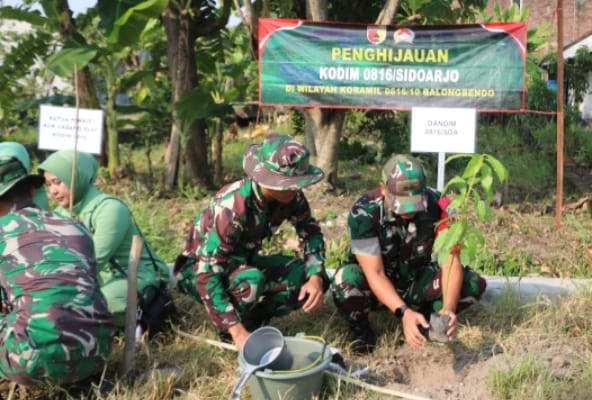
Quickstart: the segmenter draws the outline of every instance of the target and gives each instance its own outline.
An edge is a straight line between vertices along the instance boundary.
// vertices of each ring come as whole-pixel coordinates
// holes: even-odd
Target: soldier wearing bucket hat
[[[8,146],[1,146],[0,165],[0,240],[3,244],[0,251],[0,378],[17,382],[22,385],[56,384],[61,385],[80,381],[101,372],[110,354],[113,334],[112,317],[96,280],[94,251],[90,235],[83,226],[72,220],[41,209],[32,202],[33,191],[43,185],[44,176],[28,173],[29,166],[23,161],[27,151],[22,145],[13,143]]]
[[[302,144],[285,134],[269,134],[261,144],[249,146],[244,154],[243,167],[247,177],[223,187],[194,221],[184,250],[175,262],[175,272],[180,278],[179,287],[204,304],[221,337],[229,335],[240,350],[250,331],[268,322],[270,318],[284,315],[300,307],[306,312],[314,312],[320,308],[329,283],[324,267],[325,255],[324,240],[319,226],[313,217],[303,189],[323,179],[323,171],[309,164],[309,152]],[[293,225],[302,243],[303,259],[284,254],[264,255],[260,253],[264,240],[270,238],[285,220]]]
[[[353,341],[352,348],[359,353],[371,352],[376,344],[376,336],[369,323],[369,314],[371,310],[384,306],[401,320],[406,342],[413,347],[422,347],[426,339],[420,328],[429,329],[426,317],[433,311],[449,317],[447,333],[448,339],[452,338],[456,327],[456,312],[478,300],[486,288],[486,281],[470,269],[461,265],[458,251],[452,251],[444,266],[440,267],[432,256],[432,247],[439,231],[447,228],[449,199],[433,189],[426,186],[426,178],[423,166],[414,156],[400,153],[390,158],[384,165],[379,186],[367,192],[355,202],[349,215],[348,224],[351,240],[349,260],[335,272],[332,283],[333,298],[341,316],[348,322]],[[442,287],[448,287],[446,297],[442,296]]]

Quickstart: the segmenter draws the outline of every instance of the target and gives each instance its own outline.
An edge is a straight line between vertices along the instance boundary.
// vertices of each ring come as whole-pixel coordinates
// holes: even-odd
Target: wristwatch
[[[402,318],[404,314],[408,309],[409,307],[405,304],[402,305],[396,309],[394,313],[396,317],[397,317],[400,319]]]

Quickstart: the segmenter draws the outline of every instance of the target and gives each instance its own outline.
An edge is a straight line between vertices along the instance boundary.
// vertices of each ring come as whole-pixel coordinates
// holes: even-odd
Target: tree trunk
[[[118,133],[116,108],[117,86],[111,79],[108,79],[109,85],[107,89],[106,116],[105,118],[107,130],[105,133],[107,138],[108,147],[107,148],[108,161],[107,165],[110,176],[115,179],[122,178],[121,174],[117,172],[120,162],[118,148]]]
[[[206,188],[213,188],[212,178],[211,169],[208,161],[209,159],[208,153],[209,143],[207,131],[207,125],[205,120],[196,120],[189,126],[187,141],[184,153],[184,164],[185,180],[184,184],[196,185]]]
[[[223,148],[223,121],[219,118],[215,118],[215,139],[213,143],[212,149],[214,169],[214,177],[215,183],[219,185],[223,183],[223,162],[222,158]]]
[[[313,162],[324,171],[325,175],[323,179],[327,190],[334,190],[337,184],[338,170],[338,151],[341,133],[345,119],[346,110],[311,108],[304,111],[306,125],[305,129],[306,135],[305,143],[311,154]],[[307,18],[317,21],[322,21],[327,19],[327,0],[307,0]]]
[[[385,4],[376,21],[376,24],[381,25],[387,25],[392,23],[395,15],[400,3],[400,0],[387,0]]]
[[[307,5],[306,10],[308,19],[312,19],[314,21],[323,21],[327,19],[327,0],[307,0]]]
[[[316,165],[323,169],[325,173],[324,181],[329,190],[335,189],[337,184],[338,172],[338,153],[341,134],[344,124],[347,110],[337,109],[328,109],[313,108],[305,110],[306,124],[305,130],[306,134],[305,143],[311,154]],[[323,21],[327,19],[327,0],[307,0],[306,5],[307,18],[317,21]],[[377,24],[387,24],[391,23],[394,16],[399,5],[400,0],[387,0],[377,20]]]
[[[337,185],[339,145],[341,135],[346,115],[346,111],[342,110],[337,110],[313,108],[305,110],[307,127],[311,127],[310,131],[315,132],[314,139],[314,149],[313,162],[324,171],[325,190],[334,190]],[[311,140],[311,137],[306,140]]]
[[[169,5],[163,16],[163,23],[168,41],[167,54],[169,62],[169,75],[171,82],[172,121],[170,138],[166,150],[165,158],[166,164],[163,180],[164,191],[171,191],[177,181],[180,162],[181,137],[183,129],[183,123],[178,117],[174,106],[183,92],[183,83],[179,78],[184,75],[183,69],[185,65],[182,58],[187,51],[183,46],[187,46],[186,40],[190,40],[186,31],[184,37],[180,37],[181,23],[178,10]]]
[[[168,42],[167,53],[169,64],[169,72],[172,88],[172,110],[173,124],[166,157],[167,163],[164,178],[164,191],[172,190],[180,175],[186,177],[186,183],[194,185],[212,186],[211,169],[208,162],[208,147],[207,126],[205,120],[197,120],[188,125],[180,119],[175,109],[175,105],[185,93],[198,86],[199,82],[196,66],[195,42],[197,37],[209,35],[224,28],[228,21],[230,10],[230,0],[222,1],[222,14],[205,24],[197,19],[203,2],[195,1],[183,2],[183,9],[179,2],[170,2],[162,17]],[[182,165],[184,174],[178,173]],[[181,153],[183,153],[183,162],[181,162]],[[186,141],[182,140],[185,136]]]
[[[184,167],[183,176],[187,179],[186,183],[195,184],[211,185],[210,169],[208,163],[206,132],[205,124],[201,121],[195,121],[188,126],[179,118],[175,108],[177,101],[188,91],[197,86],[198,82],[196,71],[195,48],[195,41],[197,36],[193,28],[193,21],[190,13],[179,10],[172,2],[163,15],[163,22],[168,42],[169,73],[172,86],[172,103],[173,123],[171,129],[171,135],[166,157],[167,163],[164,175],[164,190],[169,191],[173,189],[178,179],[180,166]],[[184,163],[181,162],[182,139],[184,135],[186,137]]]

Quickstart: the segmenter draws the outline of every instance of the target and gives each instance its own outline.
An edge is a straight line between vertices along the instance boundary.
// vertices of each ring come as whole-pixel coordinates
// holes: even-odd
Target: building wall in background
[[[563,0],[563,26],[564,36],[563,41],[566,46],[573,42],[581,39],[592,32],[592,0]],[[493,14],[493,8],[495,4],[500,4],[504,9],[515,3],[523,8],[527,7],[529,11],[529,17],[527,23],[529,27],[537,26],[547,21],[551,21],[551,31],[557,32],[556,15],[557,0],[490,0],[487,7],[488,13]]]

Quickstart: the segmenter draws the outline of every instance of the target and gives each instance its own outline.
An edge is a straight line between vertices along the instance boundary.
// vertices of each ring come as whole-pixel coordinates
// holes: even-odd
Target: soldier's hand
[[[444,309],[439,312],[440,315],[447,315],[450,319],[448,325],[447,331],[446,333],[449,339],[451,341],[455,333],[457,324],[457,317],[456,315],[453,311]]]
[[[308,280],[302,287],[299,294],[298,300],[299,302],[304,301],[302,308],[304,312],[308,313],[316,311],[320,309],[323,303],[323,282],[321,276],[317,275],[312,275]]]
[[[409,309],[403,314],[402,321],[403,329],[405,338],[408,344],[413,348],[417,348],[421,347],[425,344],[426,340],[425,336],[421,333],[419,329],[419,324],[425,328],[429,328],[429,324],[421,313],[416,312],[410,309]]]
[[[239,353],[242,349],[246,340],[250,334],[241,322],[230,327],[228,330]]]

